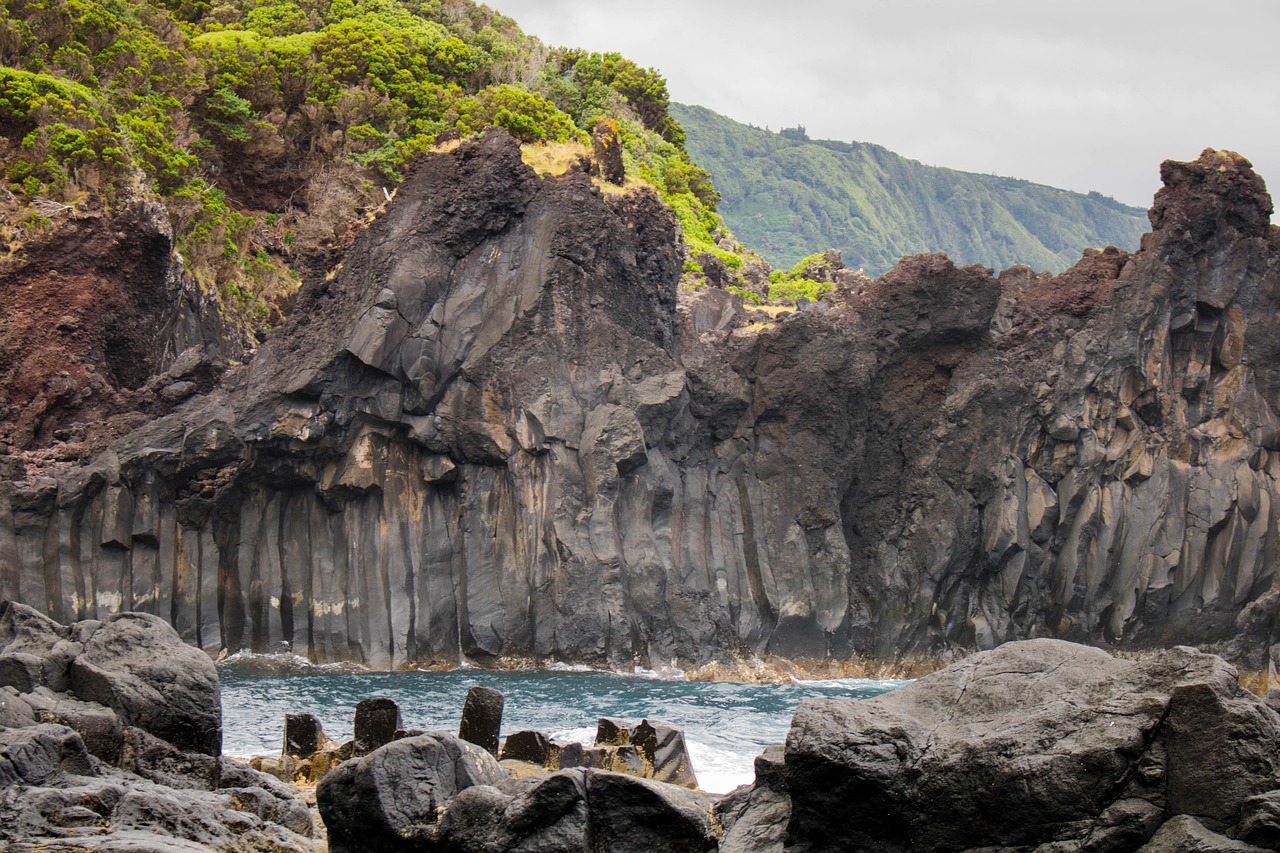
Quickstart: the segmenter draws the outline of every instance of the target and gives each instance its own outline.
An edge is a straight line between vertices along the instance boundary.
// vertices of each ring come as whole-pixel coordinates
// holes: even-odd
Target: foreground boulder
[[[781,764],[765,770],[753,788],[730,795],[719,806],[729,851],[956,851],[960,850],[1133,851],[1150,842],[1152,850],[1280,849],[1276,805],[1280,796],[1280,715],[1238,686],[1235,670],[1218,657],[1179,647],[1140,663],[1117,660],[1098,650],[1054,640],[1032,640],[981,653],[894,692],[865,701],[806,700],[796,712]],[[1231,846],[1203,846],[1196,839],[1225,836]]]
[[[315,849],[311,812],[293,789],[220,755],[221,711],[216,671],[206,655],[184,644],[169,624],[153,616],[128,613],[64,626],[14,602],[0,602],[0,664],[0,716],[0,849],[56,851],[87,850],[187,850],[290,853]]]
[[[441,732],[394,741],[362,758],[343,763],[327,775],[317,787],[317,803],[326,826],[331,853],[361,853],[434,850],[460,851],[601,851],[649,853],[656,851],[715,851],[717,844],[713,796],[674,785],[596,769],[573,768],[534,778],[514,779],[486,749]]]

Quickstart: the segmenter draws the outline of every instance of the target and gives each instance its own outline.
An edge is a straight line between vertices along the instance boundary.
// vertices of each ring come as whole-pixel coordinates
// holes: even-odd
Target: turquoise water
[[[285,713],[308,712],[317,715],[329,737],[339,741],[351,738],[355,704],[366,697],[388,697],[399,703],[405,727],[456,732],[465,695],[472,685],[501,689],[506,700],[502,729],[504,735],[526,728],[543,730],[561,739],[591,743],[600,716],[661,720],[683,729],[701,787],[718,794],[753,780],[752,760],[767,746],[784,742],[792,714],[803,697],[867,699],[906,683],[894,680],[840,679],[772,684],[748,684],[685,681],[678,672],[623,674],[565,669],[501,672],[467,669],[445,672],[353,672],[310,666],[300,658],[237,656],[219,666],[223,703],[224,753],[237,756],[279,755]]]

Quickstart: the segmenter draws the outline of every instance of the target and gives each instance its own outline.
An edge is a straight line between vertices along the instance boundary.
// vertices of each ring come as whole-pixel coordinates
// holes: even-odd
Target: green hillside
[[[1085,247],[1113,245],[1133,251],[1149,225],[1144,211],[1095,193],[1084,195],[1020,180],[927,166],[872,144],[809,140],[800,127],[776,133],[739,123],[702,107],[671,104],[671,112],[687,132],[686,147],[693,159],[710,171],[722,198],[718,209],[735,235],[778,267],[788,267],[823,246],[840,249],[846,265],[876,276],[892,268],[901,256],[942,250],[958,263],[979,263],[999,270],[1021,262],[1040,270],[1061,271],[1076,262]]]
[[[619,55],[545,46],[498,12],[465,0],[0,0],[0,266],[22,262],[23,252],[74,220],[96,219],[140,205],[163,212],[187,270],[225,314],[242,320],[250,336],[265,329],[287,304],[300,279],[300,261],[358,231],[422,153],[498,124],[526,145],[526,158],[562,170],[590,151],[594,129],[620,141],[628,185],[651,184],[676,211],[691,246],[715,248],[711,236],[719,221],[709,176],[686,157],[682,129],[669,116],[666,83],[660,75]]]

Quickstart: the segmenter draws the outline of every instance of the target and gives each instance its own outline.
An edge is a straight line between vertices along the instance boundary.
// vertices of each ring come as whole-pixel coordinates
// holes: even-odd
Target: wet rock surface
[[[216,674],[209,658],[184,643],[165,622],[147,614],[122,614],[102,620],[61,625],[20,604],[0,601],[0,657],[22,656],[24,678],[0,687],[0,847],[13,851],[131,850],[310,851],[317,849],[310,811],[294,790],[220,755],[221,713]]]
[[[0,485],[0,595],[18,596],[67,621],[133,608],[162,615],[191,643],[214,649],[294,650],[318,660],[353,659],[378,667],[514,656],[614,664],[759,653],[796,657],[942,655],[1040,635],[1122,647],[1222,642],[1235,659],[1264,670],[1276,639],[1277,478],[1280,474],[1280,246],[1263,183],[1237,154],[1208,151],[1193,163],[1168,163],[1141,251],[1093,250],[1062,276],[955,266],[941,255],[910,257],[877,281],[843,274],[832,296],[784,318],[759,315],[722,290],[676,297],[680,263],[672,218],[649,192],[602,196],[580,171],[539,180],[500,130],[423,161],[332,274],[307,283],[292,315],[247,367],[124,438],[89,466]],[[0,667],[13,680],[31,675],[18,658]]]

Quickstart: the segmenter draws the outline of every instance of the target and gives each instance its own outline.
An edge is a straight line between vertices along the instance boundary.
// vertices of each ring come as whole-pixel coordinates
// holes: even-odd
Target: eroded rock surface
[[[759,851],[1085,851],[1276,849],[1274,804],[1280,779],[1280,715],[1237,685],[1236,672],[1220,658],[1180,646],[1141,663],[1116,660],[1102,651],[1054,640],[1015,642],[974,656],[891,693],[868,700],[805,700],[794,718],[783,755],[767,755],[757,762],[757,784],[723,799],[717,809],[727,832],[722,850]]]
[[[276,650],[283,644],[317,659],[356,659],[376,666],[520,656],[615,663],[765,652],[788,656],[939,654],[1040,635],[1122,645],[1231,642],[1234,656],[1261,668],[1275,637],[1280,370],[1280,244],[1264,185],[1240,156],[1211,150],[1192,163],[1168,163],[1140,252],[1092,251],[1060,277],[954,266],[942,255],[911,257],[877,281],[843,275],[833,296],[782,319],[756,314],[723,290],[676,297],[680,262],[672,219],[651,193],[601,196],[581,171],[541,180],[522,164],[515,144],[499,130],[423,162],[332,275],[306,285],[288,322],[217,390],[132,433],[87,468],[0,485],[0,591],[68,620],[136,608],[168,618],[188,641],[209,648]]]
[[[121,614],[104,620],[61,625],[17,602],[0,602],[0,660],[23,662],[0,685],[0,848],[11,851],[170,850],[300,853],[316,849],[311,812],[293,789],[220,755],[221,713],[216,674],[207,656],[185,644],[165,622],[147,614]]]
[[[319,782],[317,800],[333,853],[372,853],[376,851],[605,851],[612,853],[650,853],[658,850],[676,853],[709,853],[717,849],[719,833],[712,816],[714,797],[671,784],[595,769],[573,768],[525,779],[515,779],[483,748],[444,733],[430,733],[389,743],[365,757],[342,764]]]

